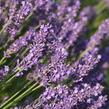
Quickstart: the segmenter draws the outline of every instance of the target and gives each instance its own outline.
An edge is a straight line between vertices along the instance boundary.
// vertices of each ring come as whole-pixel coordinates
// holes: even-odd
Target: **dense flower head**
[[[89,99],[94,99],[94,97],[98,96],[98,100],[96,101],[93,100],[94,104],[95,102],[100,103],[98,107],[101,107],[104,103],[103,101],[107,100],[106,99],[106,96],[103,97],[102,95],[100,97],[101,92],[102,93],[103,87],[98,83],[94,86],[93,87],[86,83],[83,83],[83,84],[76,86],[70,89],[65,85],[59,85],[55,87],[48,87],[46,88],[44,93],[42,94],[38,100],[38,103],[37,104],[33,104],[33,108],[42,109],[40,108],[46,109],[50,109],[52,108],[57,109],[57,108],[61,109],[61,108],[65,109],[70,108],[74,108],[76,106],[78,107],[81,102],[85,103],[86,101],[89,102]],[[104,99],[101,103],[99,100],[101,99]],[[92,107],[94,106],[93,104]]]

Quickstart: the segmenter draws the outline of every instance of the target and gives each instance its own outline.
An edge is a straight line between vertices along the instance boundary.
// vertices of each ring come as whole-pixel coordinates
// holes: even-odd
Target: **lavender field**
[[[109,0],[0,0],[0,109],[109,109]]]

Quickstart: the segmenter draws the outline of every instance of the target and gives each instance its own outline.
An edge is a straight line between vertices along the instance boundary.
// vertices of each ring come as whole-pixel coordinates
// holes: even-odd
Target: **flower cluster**
[[[9,67],[5,65],[3,69],[0,70],[0,80],[3,79],[4,76],[6,76],[9,70]]]
[[[37,108],[41,109],[41,108],[45,109],[49,109],[51,108],[55,109],[59,108],[59,109],[63,108],[64,109],[68,109],[75,108],[75,107],[78,103],[85,104],[86,102],[90,105],[88,107],[91,109],[95,106],[97,108],[102,106],[107,99],[106,100],[106,96],[100,96],[98,95],[102,93],[103,87],[98,83],[96,83],[96,85],[92,87],[91,85],[90,87],[90,84],[83,83],[80,85],[78,85],[70,89],[65,85],[59,85],[53,88],[54,87],[50,87],[46,88],[45,92],[42,94],[38,100],[38,103],[36,104],[31,105],[36,109]],[[97,101],[93,99],[95,99],[96,96],[98,98]],[[27,106],[27,108],[25,109],[27,109],[31,108]],[[93,101],[94,105],[91,105]],[[76,107],[80,108],[79,105]],[[102,101],[99,100],[102,99]]]
[[[17,106],[13,109],[77,109],[97,109],[102,108],[107,105],[108,97],[107,93],[105,91],[106,89],[104,84],[102,84],[104,81],[104,68],[108,68],[109,63],[108,56],[109,47],[104,48],[105,44],[101,41],[107,40],[109,33],[109,18],[105,19],[98,27],[93,35],[86,37],[88,30],[89,22],[94,20],[93,17],[98,15],[94,6],[89,6],[81,8],[82,4],[80,0],[10,0],[10,2],[8,0],[4,1],[0,1],[0,22],[2,26],[0,28],[0,38],[6,43],[2,43],[0,50],[1,54],[0,59],[1,57],[0,63],[1,67],[0,72],[0,80],[7,84],[11,81],[16,78],[18,79],[24,77],[26,82],[29,81],[21,90],[7,100],[1,103],[0,108],[3,109],[9,108],[13,104],[18,101],[19,98],[24,97],[27,93],[31,93],[40,87],[44,89],[37,99],[32,103],[33,97],[30,104],[27,98],[28,103],[26,102],[22,103],[18,108]],[[3,78],[7,76],[6,80]],[[105,49],[102,53],[101,51]],[[13,97],[15,99],[12,101]]]

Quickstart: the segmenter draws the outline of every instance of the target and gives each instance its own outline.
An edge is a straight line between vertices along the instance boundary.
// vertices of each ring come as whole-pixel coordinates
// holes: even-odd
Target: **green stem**
[[[8,22],[9,22],[13,19],[10,18],[6,24],[5,24],[0,32],[0,34],[4,32],[5,29],[8,24]],[[26,18],[24,21],[27,21],[33,14],[34,13],[30,13]]]
[[[29,81],[23,88],[16,93],[6,101],[0,106],[0,108],[4,106],[15,97],[22,91],[24,90],[22,89],[24,89],[34,81]]]
[[[36,83],[34,84],[27,90],[19,96],[16,98],[11,102],[4,107],[5,106],[1,106],[0,108],[7,109],[13,104],[17,101],[21,99],[23,97],[28,93],[30,93],[30,91],[38,84]],[[42,85],[39,85],[39,87],[38,85],[36,89],[40,88]]]
[[[32,89],[32,92],[36,90],[41,87],[43,86],[39,85],[39,87],[34,87],[36,88]],[[35,103],[38,99],[37,97],[33,102]],[[29,105],[32,106],[32,103]],[[25,107],[24,109],[26,109]]]
[[[6,58],[5,56],[0,60],[0,63],[1,65]]]
[[[107,7],[106,2],[105,0],[101,1],[96,7],[95,6],[97,13],[100,13]]]
[[[20,55],[23,56],[28,52],[29,48],[25,48],[27,49]]]
[[[5,29],[8,24],[8,22],[12,21],[11,20],[10,18],[6,24],[5,24],[0,32],[1,35],[3,33]],[[24,22],[28,20],[33,14],[34,13],[30,13],[26,18]],[[6,43],[5,47],[2,48],[4,48],[8,45],[6,44],[10,42],[9,38],[8,41]],[[1,47],[0,49],[2,49]],[[3,58],[4,58],[4,57],[3,56]]]
[[[81,53],[78,58],[78,60],[82,58],[89,50],[90,49],[87,49]]]
[[[6,81],[6,85],[7,84],[16,76],[14,75]]]
[[[1,35],[4,31],[7,25],[10,20],[3,26],[3,27],[0,32]]]
[[[20,71],[16,66],[16,70],[14,72],[15,74],[10,75],[11,77],[7,80],[6,81],[5,85],[6,84],[8,84],[12,79],[13,81],[14,77],[16,77],[16,72],[18,73],[22,71],[22,68]],[[22,56],[26,54],[29,49],[30,48],[26,48],[26,50],[20,55]],[[3,57],[0,62],[1,63],[7,58],[5,57]],[[38,25],[34,28],[37,29],[39,28],[39,25]],[[21,61],[21,62],[22,63],[24,60]],[[19,72],[17,72],[17,71],[18,71]],[[3,87],[3,89],[4,89],[4,88]]]
[[[6,59],[5,55],[0,61],[0,64],[4,64],[2,62]],[[23,56],[29,49],[30,48],[25,48],[27,49],[20,55]],[[37,29],[41,26],[37,25],[34,29],[36,30]],[[10,41],[11,40],[8,40],[8,44]]]
[[[8,79],[6,82],[6,84],[9,83],[11,80],[14,79],[14,77],[16,77],[16,73],[20,73],[23,69],[21,69],[18,71],[18,69],[15,70],[14,73],[11,78]],[[17,72],[18,71],[18,72]]]
[[[13,79],[15,78],[13,77],[16,77],[16,72],[19,73],[21,71],[23,70],[19,70],[19,72],[16,71],[18,71],[18,68],[16,67],[17,68],[14,72],[15,74],[12,74],[11,78],[10,78],[6,81],[6,85],[8,83]],[[28,51],[28,47],[21,55],[22,56]]]

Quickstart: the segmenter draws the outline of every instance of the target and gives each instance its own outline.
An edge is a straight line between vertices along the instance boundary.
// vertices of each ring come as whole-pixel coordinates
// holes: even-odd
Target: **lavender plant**
[[[0,0],[0,54],[1,52],[0,61],[0,109],[108,109],[109,105],[109,84],[108,80],[109,76],[107,72],[109,72],[109,61],[108,57],[109,53],[109,47],[108,43],[109,39],[109,16],[107,15],[108,11],[108,0],[101,0],[103,1],[96,0],[92,3],[90,2],[79,0],[4,0],[6,1]],[[103,7],[99,9],[102,3]]]

